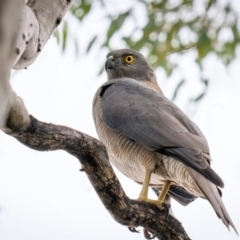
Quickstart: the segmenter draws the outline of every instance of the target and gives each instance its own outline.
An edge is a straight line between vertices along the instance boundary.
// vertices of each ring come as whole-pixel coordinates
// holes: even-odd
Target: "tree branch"
[[[13,60],[13,68],[17,69],[21,69],[26,68],[33,63],[52,34],[55,29],[61,22],[66,13],[71,6],[74,0],[28,0],[27,5],[22,4],[20,9],[21,13],[19,32],[17,39],[16,46],[16,53]]]
[[[41,122],[30,115],[30,122],[28,126],[25,130],[19,130],[11,132],[10,134],[22,143],[31,148],[42,151],[59,150],[59,149],[64,150],[73,155],[79,160],[90,181],[105,207],[116,221],[121,224],[132,228],[140,226],[143,227],[155,235],[158,239],[167,240],[188,240],[190,239],[183,228],[180,222],[170,215],[166,218],[166,211],[161,211],[153,205],[129,199],[126,195],[121,186],[109,162],[105,146],[97,140],[85,134],[64,126],[62,126]],[[8,128],[12,128],[12,124],[10,120],[6,123]]]

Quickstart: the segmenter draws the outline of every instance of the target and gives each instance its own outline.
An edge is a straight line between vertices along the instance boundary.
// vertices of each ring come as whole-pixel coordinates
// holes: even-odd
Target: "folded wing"
[[[116,82],[103,85],[100,95],[102,103],[102,117],[108,127],[120,133],[129,139],[153,151],[156,151],[166,155],[171,156],[197,171],[218,186],[223,187],[223,182],[219,176],[210,168],[210,163],[209,148],[205,138],[197,126],[173,103],[169,100],[161,93],[133,79],[125,78]]]

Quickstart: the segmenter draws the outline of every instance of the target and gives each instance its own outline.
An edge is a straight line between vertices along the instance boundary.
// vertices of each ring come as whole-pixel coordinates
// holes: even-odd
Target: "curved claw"
[[[141,231],[139,230],[138,230],[134,227],[128,227],[129,231],[136,233],[139,233]]]
[[[156,235],[150,232],[146,229],[145,228],[143,229],[144,237],[149,240],[149,239],[153,239],[157,236]]]
[[[162,205],[165,211],[165,219],[168,219],[169,214],[171,205],[169,204],[167,204],[163,202]]]

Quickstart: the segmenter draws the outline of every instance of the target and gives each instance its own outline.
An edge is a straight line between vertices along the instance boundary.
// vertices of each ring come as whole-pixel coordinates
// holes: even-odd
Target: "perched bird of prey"
[[[167,193],[178,200],[182,204],[186,205],[196,197],[202,197],[207,199],[211,204],[217,215],[227,227],[231,226],[238,233],[221,199],[221,191],[217,188],[225,186],[222,180],[218,175],[210,166],[211,157],[208,144],[204,136],[196,124],[189,119],[175,104],[165,97],[157,82],[155,74],[153,70],[144,57],[138,52],[127,49],[122,49],[108,53],[105,65],[108,78],[107,82],[100,87],[96,93],[93,103],[93,115],[97,132],[100,140],[105,144],[111,163],[126,176],[142,185],[142,189],[139,196],[139,200],[155,204],[161,209]],[[148,190],[149,186],[161,190],[158,200],[154,200],[148,199]]]

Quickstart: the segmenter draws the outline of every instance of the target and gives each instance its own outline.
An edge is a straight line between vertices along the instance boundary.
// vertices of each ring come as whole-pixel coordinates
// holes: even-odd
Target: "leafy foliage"
[[[240,13],[234,9],[233,1],[208,0],[203,1],[195,0],[154,0],[151,2],[141,0],[137,0],[128,10],[110,15],[106,9],[107,0],[94,0],[100,2],[101,10],[106,12],[106,16],[109,20],[109,25],[108,29],[105,33],[105,40],[101,48],[112,48],[111,40],[116,36],[119,31],[123,32],[122,39],[126,46],[139,51],[143,49],[147,50],[147,54],[151,65],[155,68],[162,67],[169,77],[177,66],[170,61],[169,54],[176,53],[183,54],[187,49],[192,49],[197,52],[196,57],[196,63],[202,69],[203,61],[209,53],[215,53],[222,61],[227,66],[236,56],[236,49],[240,41],[239,24],[239,17]],[[94,2],[89,0],[76,0],[71,10],[74,15],[81,21],[91,12]],[[139,24],[135,11],[137,5],[142,5],[146,10],[146,21],[144,25]],[[204,92],[191,101],[198,101],[205,95],[208,85],[208,80],[200,75],[200,80],[204,86]],[[124,32],[125,23],[131,21],[135,24],[130,35]],[[172,99],[176,98],[179,89],[184,86],[185,80],[181,80],[177,86]],[[94,36],[88,45],[86,52],[90,51],[98,36]],[[139,33],[137,38],[135,33]]]

